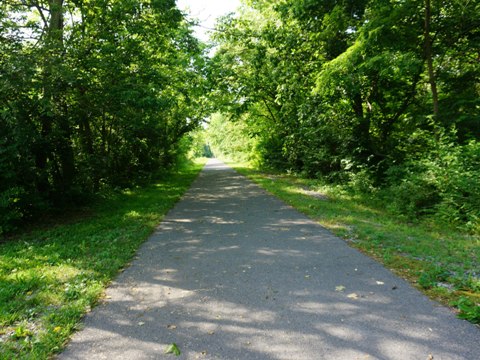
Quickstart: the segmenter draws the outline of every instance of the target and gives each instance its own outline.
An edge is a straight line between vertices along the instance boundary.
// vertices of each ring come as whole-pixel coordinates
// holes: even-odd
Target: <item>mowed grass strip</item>
[[[172,208],[189,186],[203,166],[204,162],[196,162],[181,169],[146,187],[124,192],[100,203],[92,209],[89,216],[45,229],[35,230],[0,242],[0,359],[45,359],[60,351],[71,335],[77,329],[82,316],[98,302],[108,284],[132,259],[139,246],[145,241],[168,210]]]
[[[318,181],[306,179],[291,175],[271,174],[253,169],[246,164],[231,164],[239,172],[247,176],[268,191],[313,219],[347,241],[351,245],[379,261],[400,276],[406,279],[430,297],[455,309],[459,316],[473,323],[480,324],[480,236],[471,235],[437,222],[425,220],[412,223],[387,210],[385,204],[377,200],[348,191],[343,188],[325,185]]]

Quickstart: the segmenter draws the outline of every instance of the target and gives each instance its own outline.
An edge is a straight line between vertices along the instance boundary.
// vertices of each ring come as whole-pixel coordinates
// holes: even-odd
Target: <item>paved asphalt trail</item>
[[[289,359],[403,359],[480,359],[480,332],[477,327],[459,319],[449,310],[431,301],[374,261],[351,248],[343,241],[218,161],[211,160],[184,197],[166,217],[152,237],[143,245],[131,267],[122,273],[107,291],[107,301],[85,317],[85,329],[75,336],[59,359]],[[182,356],[167,355],[163,353],[169,343],[177,343]]]

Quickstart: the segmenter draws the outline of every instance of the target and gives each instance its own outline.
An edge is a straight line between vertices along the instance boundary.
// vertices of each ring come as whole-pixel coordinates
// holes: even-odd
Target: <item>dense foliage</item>
[[[173,0],[3,0],[0,7],[0,233],[10,230],[16,221],[45,209],[78,202],[106,186],[124,187],[172,164],[179,149],[177,145],[184,134],[196,127],[202,118],[204,85],[202,46],[191,34],[189,25]]]
[[[323,1],[301,0],[252,0],[245,2],[239,15],[224,18],[219,22],[215,38],[218,50],[210,65],[210,76],[216,85],[215,96],[220,110],[231,119],[233,126],[247,127],[248,133],[244,138],[256,137],[256,154],[265,165],[331,181],[351,184],[360,191],[377,192],[388,198],[392,208],[412,218],[422,214],[435,213],[447,220],[475,231],[480,231],[480,161],[480,57],[480,4],[474,1],[418,0],[407,1],[381,0],[341,0]]]
[[[220,113],[217,113],[212,115],[208,123],[208,126],[205,132],[205,142],[207,142],[213,154],[222,158],[239,161],[248,161],[253,162],[257,161],[255,152],[257,139],[249,135],[250,127],[243,120],[237,123],[229,122],[226,116]]]

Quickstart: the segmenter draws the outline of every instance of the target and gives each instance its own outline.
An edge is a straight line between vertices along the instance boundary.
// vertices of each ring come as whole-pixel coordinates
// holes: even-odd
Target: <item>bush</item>
[[[443,219],[457,224],[464,225],[470,230],[474,232],[480,233],[480,142],[476,141],[472,141],[464,146],[444,146],[439,149],[438,156],[438,161],[433,173],[442,201],[438,204],[437,209],[438,215]]]
[[[425,214],[430,214],[435,212],[434,208],[441,200],[437,188],[427,174],[427,170],[419,164],[409,164],[390,168],[387,172],[389,179],[396,179],[383,193],[383,196],[388,208],[393,211],[403,215],[410,219],[414,219]]]
[[[433,140],[429,151],[419,157],[413,157],[407,160],[403,165],[391,167],[387,172],[389,186],[384,193],[385,198],[389,201],[391,209],[412,218],[425,214],[432,214],[440,220],[465,228],[475,233],[480,232],[480,180],[480,142],[472,141],[465,145],[459,145],[452,140],[452,136],[440,132],[438,141]]]
[[[24,196],[24,189],[18,187],[14,187],[0,193],[0,235],[1,235],[14,229],[15,227],[15,223],[20,220],[23,216],[23,210],[21,204],[22,197]]]

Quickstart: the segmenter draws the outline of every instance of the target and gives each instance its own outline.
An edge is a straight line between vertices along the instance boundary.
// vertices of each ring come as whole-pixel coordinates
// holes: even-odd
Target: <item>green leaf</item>
[[[177,344],[173,343],[169,345],[168,346],[166,350],[165,349],[165,354],[173,354],[177,356],[179,356],[181,353],[180,349],[178,348]]]

